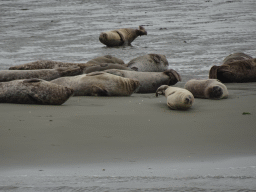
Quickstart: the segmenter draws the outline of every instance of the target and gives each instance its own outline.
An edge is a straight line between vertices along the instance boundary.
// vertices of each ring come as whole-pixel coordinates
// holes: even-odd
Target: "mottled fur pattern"
[[[109,69],[113,69],[128,70],[133,71],[133,70],[123,65],[117,64],[101,64],[99,65],[90,67],[85,70],[84,71],[83,73],[87,74],[92,72],[99,71],[104,71]]]

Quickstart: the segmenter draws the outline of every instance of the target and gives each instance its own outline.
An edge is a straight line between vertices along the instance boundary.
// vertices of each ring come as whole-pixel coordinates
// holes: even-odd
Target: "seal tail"
[[[212,66],[209,72],[209,79],[217,79],[217,76],[218,70],[220,66],[213,65],[215,66]]]

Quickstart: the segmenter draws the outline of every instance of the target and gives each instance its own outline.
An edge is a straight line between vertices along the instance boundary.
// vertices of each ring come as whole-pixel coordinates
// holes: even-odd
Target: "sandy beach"
[[[256,135],[255,122],[256,106],[255,102],[256,88],[256,83],[248,83],[244,84],[226,84],[230,94],[228,99],[219,100],[197,99],[191,109],[184,111],[170,110],[166,104],[166,98],[162,96],[157,97],[153,94],[134,94],[129,97],[73,97],[61,106],[24,105],[16,104],[1,104],[1,130],[0,149],[1,153],[0,172],[0,190],[13,188],[26,191],[31,183],[35,187],[30,190],[43,189],[55,190],[57,186],[81,187],[85,190],[90,190],[89,186],[104,187],[101,189],[114,191],[123,186],[124,191],[139,190],[149,188],[153,191],[154,187],[165,188],[170,185],[170,178],[187,178],[188,185],[182,185],[182,181],[175,181],[172,189],[181,189],[185,187],[189,191],[194,187],[212,189],[231,189],[236,178],[245,177],[246,182],[236,183],[240,187],[251,190],[255,189],[256,157]],[[216,179],[213,185],[209,188],[209,181],[219,176],[229,180],[225,181]],[[125,177],[125,181],[114,180],[114,178]],[[185,83],[179,83],[174,86],[183,87]],[[69,177],[65,183],[61,183],[65,177]],[[63,192],[70,189],[64,187]],[[133,181],[137,183],[134,187]],[[71,183],[76,181],[77,185]],[[203,183],[201,187],[197,185]],[[81,177],[85,179],[80,181]]]

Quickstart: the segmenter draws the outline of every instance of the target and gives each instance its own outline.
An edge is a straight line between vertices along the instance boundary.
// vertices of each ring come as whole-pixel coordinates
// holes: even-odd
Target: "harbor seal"
[[[228,56],[223,60],[223,64],[227,64],[231,63],[235,61],[250,59],[254,59],[252,57],[244,53],[240,52],[231,54]]]
[[[104,71],[109,69],[113,69],[128,70],[133,71],[133,70],[123,65],[117,64],[110,64],[104,63],[106,64],[102,64],[95,66],[89,67],[82,72],[86,74],[97,71]]]
[[[131,60],[127,65],[127,66],[136,71],[147,72],[162,72],[168,69],[168,62],[165,55],[157,54],[146,54],[148,55],[140,56]]]
[[[256,82],[256,58],[252,59],[250,59],[240,60],[234,61],[227,64],[224,64],[220,66],[215,66],[217,65],[212,66],[209,72],[209,78],[212,79],[217,79],[224,83],[229,83],[234,82],[238,83],[251,82]]]
[[[102,32],[99,37],[100,42],[105,45],[109,47],[120,46],[131,45],[131,44],[138,36],[147,35],[147,32],[144,27],[140,26],[139,25],[139,29],[125,28],[114,30],[112,31]]]
[[[228,91],[226,86],[218,80],[217,79],[213,79],[201,80],[191,79],[185,84],[184,88],[188,90],[193,94],[195,98],[217,99],[221,99],[229,97],[228,96]]]
[[[78,67],[72,67],[66,68],[68,67],[64,67],[60,68],[52,69],[30,70],[0,70],[0,82],[2,82],[20,79],[29,79],[36,78],[45,80],[49,81],[63,76],[73,76],[78,75],[82,73],[81,69]]]
[[[7,103],[30,104],[34,104],[55,105],[60,105],[67,101],[73,93],[73,90],[69,88],[52,83],[44,80],[38,79],[26,79],[24,80],[15,80],[7,82],[0,82],[0,103]]]
[[[103,56],[97,57],[85,63],[75,63],[65,62],[46,60],[42,60],[28,63],[20,65],[13,66],[8,69],[11,70],[27,70],[46,69],[52,69],[62,67],[80,67],[82,71],[83,70],[89,67],[101,64],[102,63],[118,63],[124,65],[125,65],[124,61],[118,58],[114,57],[110,55],[107,55]]]
[[[179,81],[181,81],[181,77],[180,76],[175,70],[171,69],[167,70],[163,72],[146,72],[128,71],[115,69],[111,69],[109,70],[104,71],[108,73],[109,73],[123,77],[130,78],[138,80],[140,84],[139,89],[135,92],[138,93],[155,93],[157,89],[159,86],[168,84],[169,85],[173,85],[177,83]]]
[[[178,109],[185,110],[189,109],[192,106],[194,102],[194,98],[193,94],[189,91],[185,89],[176,87],[172,87],[167,85],[163,85],[159,87],[156,92],[156,96],[161,95],[165,95],[165,96],[167,99],[167,104],[170,109]]]
[[[92,72],[94,73],[80,75],[71,77],[63,77],[50,81],[53,83],[57,83],[55,84],[61,85],[72,88],[74,91],[74,96],[130,96],[139,86],[139,81],[127,78],[125,78],[111,74],[103,72]]]

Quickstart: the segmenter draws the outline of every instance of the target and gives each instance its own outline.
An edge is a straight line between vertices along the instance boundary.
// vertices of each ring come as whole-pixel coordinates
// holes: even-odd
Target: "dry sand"
[[[24,105],[18,104],[1,104],[1,123],[0,150],[1,154],[0,169],[0,178],[4,181],[10,176],[18,176],[25,175],[28,179],[23,178],[22,182],[33,180],[33,186],[42,183],[42,178],[35,181],[36,176],[70,176],[75,175],[100,177],[96,182],[102,182],[102,176],[120,177],[125,176],[133,177],[148,176],[174,177],[215,175],[241,175],[255,179],[256,161],[256,105],[255,101],[256,89],[256,83],[247,83],[245,84],[226,84],[230,95],[228,99],[218,100],[196,99],[191,109],[187,111],[180,111],[170,110],[166,104],[166,98],[162,96],[156,98],[154,94],[134,94],[129,97],[73,97],[61,106]],[[164,180],[160,178],[158,182],[159,187],[164,185]],[[129,179],[125,184],[134,187]],[[144,186],[145,182],[142,178],[139,186]],[[175,86],[183,87],[185,83],[179,83]],[[255,182],[251,182],[249,188],[255,186]],[[7,181],[0,184],[10,186]],[[90,180],[90,182],[95,185],[95,181]],[[120,181],[112,181],[112,188],[114,183]],[[242,173],[240,167],[244,168]],[[233,171],[230,167],[234,167]]]

